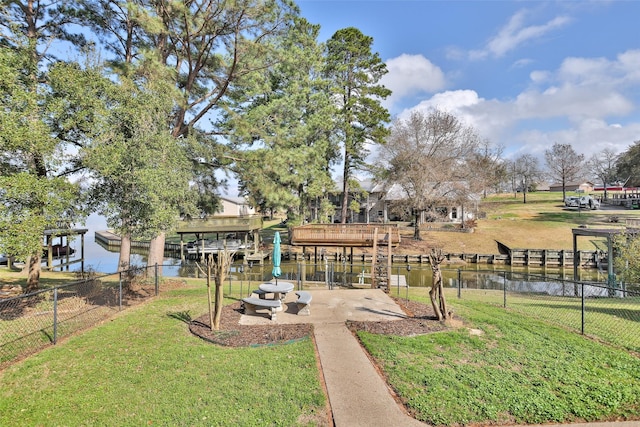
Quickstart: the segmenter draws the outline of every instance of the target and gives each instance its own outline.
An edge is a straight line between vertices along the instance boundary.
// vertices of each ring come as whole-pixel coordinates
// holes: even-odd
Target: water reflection
[[[568,295],[573,293],[573,270],[568,268],[559,269],[511,267],[507,265],[494,266],[490,265],[443,266],[442,273],[445,286],[453,288],[459,287],[473,289],[501,290],[505,288],[510,291],[544,293],[552,295]],[[283,280],[327,283],[334,286],[366,285],[371,283],[371,266],[367,264],[350,264],[338,262],[314,263],[289,262],[283,261],[281,265]],[[392,287],[398,284],[403,288],[405,283],[412,287],[431,287],[432,273],[429,264],[413,265],[393,265],[391,273]],[[243,264],[242,260],[238,260],[231,267],[230,276],[235,280],[249,280],[258,282],[271,280],[271,265],[268,261],[263,264]],[[578,281],[593,284],[604,284],[607,280],[607,272],[594,269],[582,270],[578,272]],[[175,268],[175,275],[182,277],[198,277],[202,275],[194,261],[181,262],[174,260],[178,264]],[[601,295],[602,290],[586,288],[585,293],[591,296]],[[168,276],[170,271],[165,267],[164,274]]]
[[[512,267],[508,265],[480,264],[468,264],[466,265],[442,265],[442,273],[445,286],[473,289],[501,290],[506,286],[507,290],[538,293],[543,292],[553,295],[566,295],[574,293],[573,283],[566,283],[574,280],[572,268],[526,267]],[[283,280],[295,282],[302,280],[329,284],[333,286],[367,285],[371,283],[371,265],[360,263],[331,262],[309,263],[282,261]],[[102,273],[111,273],[117,271],[119,248],[106,248],[95,241],[94,232],[88,223],[89,229],[85,241],[85,270],[89,269]],[[394,264],[391,268],[392,284],[407,284],[412,287],[431,287],[432,272],[429,264]],[[239,280],[251,286],[271,279],[271,263],[267,259],[263,264],[257,263],[244,264],[240,258],[231,267],[229,278],[233,280]],[[165,257],[162,275],[172,277],[203,277],[204,272],[196,261],[184,261],[171,257]],[[607,271],[596,269],[578,269],[577,281],[593,284],[603,284],[607,282]],[[133,252],[132,265],[146,266],[147,256],[145,251]],[[586,287],[585,296],[601,295],[603,291],[598,287],[591,288]],[[72,242],[72,246],[77,246],[71,260],[79,258],[79,242]],[[79,271],[80,263],[71,266],[71,271]]]

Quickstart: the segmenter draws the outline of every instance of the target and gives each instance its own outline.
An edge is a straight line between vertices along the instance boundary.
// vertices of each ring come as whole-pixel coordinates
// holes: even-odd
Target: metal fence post
[[[581,334],[584,335],[585,331],[585,304],[584,287],[584,283],[581,283]]]
[[[506,272],[503,272],[503,307],[506,308],[507,306],[507,299],[506,280]]]
[[[461,269],[458,269],[457,272],[458,279],[457,282],[457,296],[459,300],[461,297],[462,278],[461,277]]]
[[[407,272],[407,276],[405,294],[405,298],[408,303],[409,298],[408,296],[409,292],[409,288],[411,265],[407,264],[407,268],[406,266]]]
[[[331,290],[333,289],[334,277],[335,267],[335,263],[333,262],[329,264],[330,268],[329,279],[329,289]]]
[[[53,344],[55,345],[57,342],[57,313],[58,293],[58,289],[56,286],[54,289],[54,293],[53,314]]]
[[[159,288],[158,269],[158,265],[156,262],[154,267],[155,269],[154,273],[155,291],[155,292],[156,297],[159,293]]]
[[[342,263],[343,265],[343,287],[346,287],[347,283],[347,278],[346,261],[346,257],[343,257]]]

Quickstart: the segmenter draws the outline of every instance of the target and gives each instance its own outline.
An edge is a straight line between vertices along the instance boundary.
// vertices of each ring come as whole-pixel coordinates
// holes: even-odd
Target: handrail
[[[397,246],[400,242],[399,228],[394,225],[360,224],[313,224],[303,226],[296,227],[291,230],[291,244],[295,246],[315,245],[316,246],[361,246],[370,247],[374,245],[374,238],[377,228],[377,245],[388,245]]]

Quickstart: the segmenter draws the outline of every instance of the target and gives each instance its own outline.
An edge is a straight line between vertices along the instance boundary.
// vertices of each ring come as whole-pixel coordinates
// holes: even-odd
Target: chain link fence
[[[0,299],[0,369],[15,360],[33,353],[48,345],[55,344],[60,339],[92,326],[122,310],[158,293],[159,289],[159,281],[152,268],[134,268],[120,273],[103,275],[88,274],[74,282],[52,288],[10,298]]]
[[[609,286],[605,283],[583,282],[525,273],[503,272],[476,272],[472,274],[456,271],[460,279],[455,281],[455,288],[450,290],[456,292],[458,298],[492,304],[569,329],[589,337],[635,352],[640,352],[640,291],[638,287],[621,284]]]
[[[526,271],[473,270],[442,268],[443,281],[450,297],[487,303],[558,325],[589,337],[635,352],[640,352],[640,286],[621,283],[609,287],[606,283],[608,277],[606,272],[589,272],[588,277],[602,278],[601,282],[592,280],[582,281],[573,280],[573,272],[568,269],[549,270],[547,274],[533,274]],[[288,264],[279,279],[296,283],[297,287],[321,286],[330,289],[341,287],[369,287],[371,282],[370,264],[351,264],[342,262]],[[430,288],[432,280],[431,265],[394,265],[390,269],[390,279],[389,294],[408,299],[410,287]],[[236,277],[261,281],[271,280],[270,271],[260,270],[257,274],[244,266],[242,271],[236,271]]]
[[[459,298],[503,307],[514,312],[544,320],[631,351],[640,352],[640,291],[638,287],[620,285],[609,287],[602,283],[570,280],[561,273],[543,275],[511,271],[487,271],[442,268],[442,276],[449,298]],[[33,353],[71,334],[90,327],[124,309],[159,293],[161,284],[159,276],[205,278],[207,270],[192,263],[188,264],[162,266],[163,270],[159,274],[158,267],[136,268],[121,273],[101,275],[90,274],[72,283],[28,294],[0,300],[0,369],[15,360]],[[339,262],[326,262],[316,264],[302,263],[283,265],[283,273],[278,280],[293,282],[298,289],[316,287],[331,289],[342,287],[369,287],[371,282],[370,265]],[[262,283],[271,280],[271,266],[267,264],[233,264],[224,285],[225,296],[233,298],[247,296]],[[431,287],[431,267],[427,265],[392,265],[389,294],[408,299],[410,287]]]

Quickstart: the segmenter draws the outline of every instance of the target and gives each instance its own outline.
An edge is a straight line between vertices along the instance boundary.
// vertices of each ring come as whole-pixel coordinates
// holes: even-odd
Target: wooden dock
[[[115,249],[119,248],[121,244],[121,240],[120,236],[109,230],[95,231],[95,240],[104,246],[110,249]],[[244,262],[246,263],[253,262],[263,264],[265,260],[270,258],[272,252],[254,252],[242,250],[235,252],[240,255],[244,255]],[[180,257],[181,251],[181,245],[178,243],[173,243],[165,242],[165,252],[173,256]],[[131,240],[131,249],[148,250],[150,245],[150,241],[141,241]],[[187,259],[199,259],[203,254],[182,254]]]
[[[484,264],[505,265],[528,267],[573,267],[573,250],[527,249],[513,249],[510,254],[485,254],[451,253],[444,254],[448,263]],[[336,262],[371,263],[373,255],[369,253],[350,254],[339,251],[333,252],[323,252],[316,258],[316,252],[306,251],[304,254],[300,252],[283,251],[283,259],[294,261],[307,260],[311,262],[327,261]],[[578,266],[585,268],[604,268],[607,264],[607,251],[587,250],[582,250],[577,252],[579,259]],[[428,254],[391,254],[392,264],[429,264]]]
[[[121,240],[120,236],[116,234],[109,230],[102,231],[95,231],[95,240],[100,243],[109,248],[118,248],[121,244]],[[150,241],[131,240],[131,249],[149,249],[150,245]],[[180,244],[166,242],[165,245],[165,252],[180,252]]]

